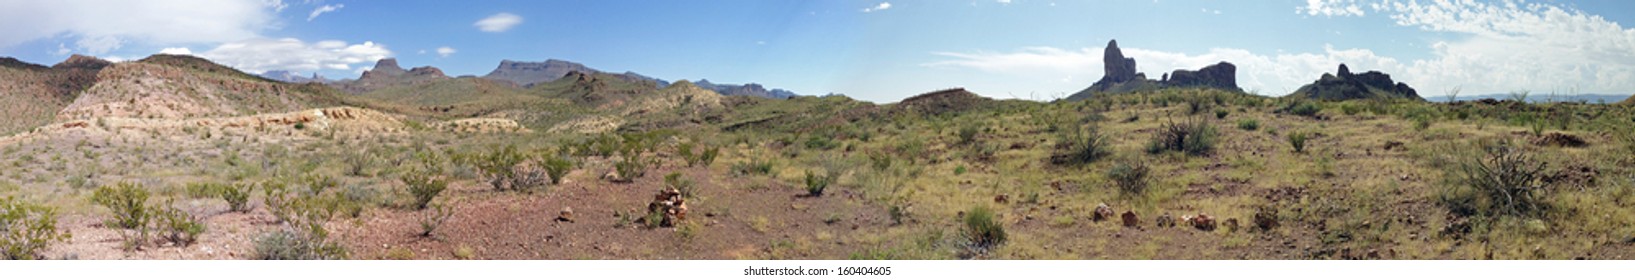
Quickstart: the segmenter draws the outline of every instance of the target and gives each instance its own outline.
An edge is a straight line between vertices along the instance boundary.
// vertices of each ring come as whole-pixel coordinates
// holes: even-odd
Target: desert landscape
[[[1529,103],[1523,91],[1515,99],[1429,102],[1381,72],[1354,73],[1342,65],[1287,97],[1248,95],[1236,86],[1230,62],[1149,81],[1110,41],[1106,76],[1082,92],[1054,102],[988,99],[959,88],[924,93],[894,103],[878,104],[837,97],[725,94],[684,80],[664,83],[552,61],[522,71],[510,60],[488,77],[448,77],[432,66],[404,70],[386,59],[354,81],[291,83],[261,77],[186,55],[159,55],[118,64],[80,55],[50,67],[9,60],[3,69],[7,126],[0,183],[5,199],[5,257],[12,259],[1215,259],[1630,259],[1635,251],[1635,112],[1629,104]]]

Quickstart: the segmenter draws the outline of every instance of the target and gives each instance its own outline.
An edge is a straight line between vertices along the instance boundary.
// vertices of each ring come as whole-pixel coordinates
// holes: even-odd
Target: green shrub
[[[735,174],[744,175],[764,175],[771,174],[773,170],[772,164],[769,160],[760,158],[753,158],[746,162],[733,163],[732,169]]]
[[[248,203],[249,198],[254,188],[255,184],[248,184],[236,183],[232,185],[224,185],[216,184],[216,193],[229,204],[230,211],[243,212],[249,210]]]
[[[551,184],[560,184],[566,175],[571,171],[574,166],[573,162],[565,158],[557,156],[547,156],[541,164],[545,170],[549,178]]]
[[[1286,137],[1289,143],[1296,153],[1304,153],[1305,148],[1305,144],[1308,139],[1307,133],[1302,131],[1297,131],[1289,133]]]
[[[966,236],[971,246],[979,250],[985,250],[1003,244],[1007,239],[1007,234],[1001,223],[996,218],[992,210],[984,206],[977,206],[965,214],[964,221]]]
[[[822,174],[818,174],[809,170],[805,172],[804,177],[805,188],[809,196],[815,197],[822,196],[825,189],[831,185],[837,178],[839,173],[832,169],[828,169]]]
[[[677,145],[677,155],[683,158],[689,167],[693,166],[697,163],[698,159],[698,155],[694,153],[694,148],[696,144],[692,142],[684,142]]]
[[[1237,123],[1237,127],[1243,130],[1248,131],[1254,131],[1259,128],[1260,124],[1257,119],[1240,119]]]
[[[1215,112],[1215,116],[1219,119],[1223,119],[1229,115],[1229,111],[1225,109],[1217,109]]]
[[[703,150],[699,157],[699,164],[706,167],[712,164],[714,160],[718,157],[720,151],[720,147],[716,146],[709,146]]]
[[[39,252],[49,247],[52,243],[67,241],[72,235],[66,232],[58,232],[56,225],[55,209],[48,207],[34,204],[18,200],[12,197],[0,198],[0,260],[24,260],[39,259],[43,257]]]
[[[959,141],[958,143],[961,145],[967,145],[975,143],[976,137],[981,129],[981,127],[973,124],[961,126],[958,130],[957,134]]]
[[[1317,104],[1309,102],[1297,102],[1288,107],[1287,111],[1295,115],[1310,117],[1316,116],[1321,109]]]
[[[646,163],[642,158],[635,156],[627,156],[614,164],[616,174],[619,177],[614,181],[624,183],[632,182],[636,179],[645,175],[646,169]]]
[[[1106,138],[1100,134],[1099,129],[1093,126],[1087,129],[1077,125],[1071,125],[1063,130],[1056,146],[1057,153],[1052,156],[1052,162],[1064,165],[1080,165],[1092,163],[1110,154],[1108,146],[1111,145]]]
[[[544,184],[548,179],[543,169],[532,166],[524,166],[523,163],[528,160],[529,156],[519,151],[515,145],[507,145],[507,146],[491,149],[488,153],[471,156],[467,160],[481,172],[487,183],[497,191],[511,190],[516,191],[528,190]]]
[[[174,244],[185,247],[197,241],[199,235],[201,235],[206,229],[205,225],[195,216],[191,214],[173,206],[153,209],[156,217],[157,227],[161,238]]]
[[[215,198],[220,197],[220,190],[225,187],[221,184],[217,183],[196,182],[187,184],[184,188],[184,192],[191,198]]]
[[[108,222],[111,226],[126,229],[141,229],[145,227],[152,217],[147,205],[147,201],[150,195],[149,191],[139,184],[124,182],[111,186],[103,186],[96,189],[90,198],[93,203],[111,210],[114,214],[114,218]]]
[[[1119,189],[1121,193],[1128,195],[1138,195],[1144,192],[1148,185],[1148,177],[1151,169],[1141,160],[1132,160],[1125,162],[1120,162],[1108,170],[1107,176],[1115,182],[1115,186]]]
[[[1201,120],[1189,120],[1182,123],[1170,122],[1160,127],[1151,140],[1147,148],[1147,152],[1155,154],[1170,150],[1183,152],[1193,156],[1206,155],[1213,151],[1216,138],[1216,133],[1213,127]]]
[[[1432,123],[1432,118],[1427,115],[1420,115],[1412,118],[1414,123],[1415,130],[1422,131],[1430,127]]]
[[[410,172],[399,178],[406,186],[413,199],[413,206],[417,209],[425,209],[432,200],[447,188],[448,181],[440,176],[435,176],[426,172]]]

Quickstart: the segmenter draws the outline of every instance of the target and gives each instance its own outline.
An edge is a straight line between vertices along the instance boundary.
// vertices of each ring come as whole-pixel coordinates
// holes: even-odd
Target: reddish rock
[[[1139,220],[1137,215],[1131,211],[1126,211],[1121,215],[1123,226],[1128,227],[1139,227]]]

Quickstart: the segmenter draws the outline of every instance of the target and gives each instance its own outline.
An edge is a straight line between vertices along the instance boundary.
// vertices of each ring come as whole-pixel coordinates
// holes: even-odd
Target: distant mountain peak
[[[378,74],[391,75],[400,75],[406,73],[407,71],[400,67],[396,58],[385,58],[378,61],[375,65],[369,72],[374,72]]]

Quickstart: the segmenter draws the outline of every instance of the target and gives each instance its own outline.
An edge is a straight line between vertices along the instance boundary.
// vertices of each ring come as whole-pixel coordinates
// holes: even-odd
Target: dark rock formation
[[[348,92],[360,93],[397,86],[418,85],[449,79],[441,70],[430,66],[417,67],[411,70],[405,70],[399,66],[396,58],[386,58],[378,61],[374,68],[365,72],[356,80],[347,80],[331,82],[330,85]]]
[[[1334,75],[1326,73],[1313,83],[1303,86],[1290,95],[1294,97],[1327,100],[1379,99],[1404,98],[1424,101],[1414,89],[1403,83],[1393,81],[1389,75],[1376,71],[1371,71],[1360,73],[1353,73],[1346,65],[1342,64]]]
[[[406,71],[398,65],[396,58],[386,58],[378,61],[376,65],[364,74],[373,73],[377,75],[395,76],[404,74]]]
[[[742,85],[728,84],[719,84],[713,83],[704,78],[694,84],[700,87],[728,96],[748,96],[778,99],[787,99],[796,95],[792,92],[781,89],[773,89],[769,90],[758,84],[752,83]]]
[[[498,67],[482,77],[493,80],[509,81],[519,86],[530,86],[534,84],[555,81],[571,72],[592,73],[600,73],[600,71],[590,68],[582,64],[563,60],[550,59],[544,62],[527,62],[507,60],[502,60]]]
[[[1115,40],[1111,40],[1105,49],[1104,54],[1104,64],[1105,76],[1096,84],[1107,83],[1119,83],[1131,81],[1136,79],[1136,61],[1132,58],[1124,57]]]
[[[1238,92],[1243,91],[1236,84],[1235,65],[1227,62],[1221,62],[1195,71],[1187,70],[1177,70],[1172,73],[1164,73],[1159,80],[1149,80],[1144,73],[1136,72],[1136,61],[1132,58],[1124,57],[1115,40],[1109,42],[1104,51],[1103,61],[1105,74],[1102,78],[1087,88],[1066,98],[1068,100],[1081,100],[1099,93],[1123,93],[1154,90],[1170,87],[1206,87]]]
[[[1233,64],[1226,62],[1220,62],[1220,63],[1202,68],[1198,71],[1182,70],[1176,70],[1171,74],[1167,74],[1165,79],[1161,83],[1167,86],[1176,87],[1209,87],[1235,91],[1242,91],[1236,84],[1235,72],[1236,68]]]

